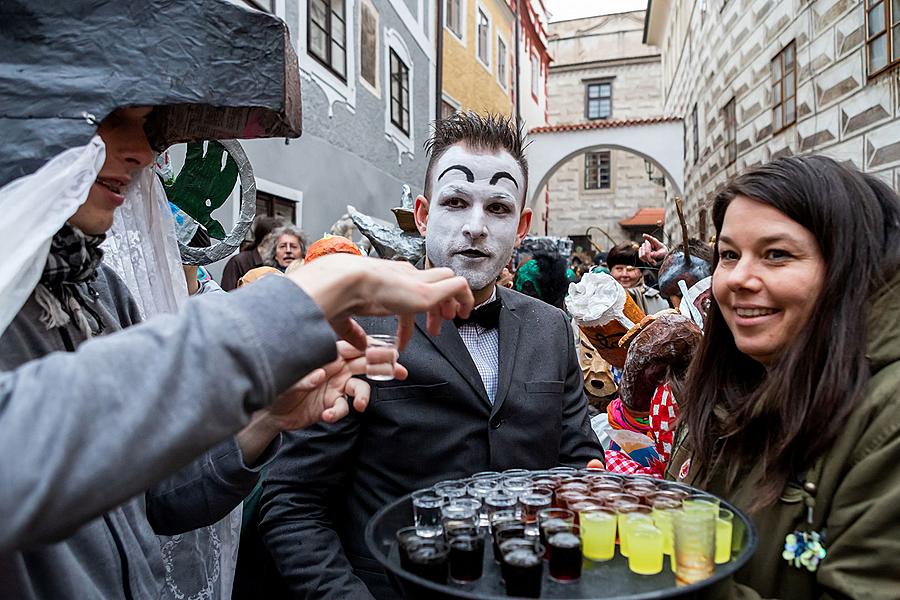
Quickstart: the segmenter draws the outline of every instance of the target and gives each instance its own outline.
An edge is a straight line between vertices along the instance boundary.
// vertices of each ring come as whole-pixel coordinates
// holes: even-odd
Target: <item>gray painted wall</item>
[[[355,77],[357,81],[355,114],[340,102],[334,104],[331,118],[326,95],[316,82],[301,77],[304,133],[301,137],[286,144],[284,139],[242,141],[257,177],[303,193],[302,213],[297,218],[311,241],[321,236],[345,212],[347,203],[378,218],[394,220],[389,208],[399,205],[402,184],[410,184],[414,194],[421,193],[427,161],[422,146],[428,135],[430,122],[433,117],[428,84],[434,68],[388,0],[371,0],[379,14],[379,58],[378,72],[381,79],[381,96],[377,97],[359,81],[360,60],[357,53]],[[387,27],[401,33],[412,56],[413,83],[411,92],[414,156],[404,154],[399,161],[397,147],[385,137],[385,95],[390,92],[388,82],[384,80],[388,50],[384,42],[384,32]],[[307,0],[286,0],[285,17],[290,29],[306,12]],[[227,227],[235,208],[232,203],[221,208],[223,224]],[[357,17],[354,32],[348,39],[358,50],[360,25]],[[226,261],[221,261],[209,269],[218,278]],[[416,16],[419,0],[403,0]],[[349,4],[358,16],[358,0],[348,0]],[[428,15],[433,0],[426,0]]]

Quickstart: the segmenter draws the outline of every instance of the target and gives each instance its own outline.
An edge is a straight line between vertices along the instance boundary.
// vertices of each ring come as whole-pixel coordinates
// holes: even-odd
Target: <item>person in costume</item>
[[[257,217],[254,222],[253,233],[253,238],[249,245],[227,262],[222,274],[221,286],[225,291],[230,291],[238,287],[239,281],[246,273],[255,268],[265,266],[260,251],[260,245],[271,231],[283,225],[281,219],[274,217]]]
[[[608,253],[606,263],[613,278],[623,286],[641,310],[648,315],[670,308],[669,304],[661,297],[659,291],[646,286],[644,282],[644,276],[641,270],[646,266],[638,257],[638,245],[631,242],[626,242],[615,246]]]
[[[724,583],[721,597],[810,599],[817,598],[896,598],[900,563],[900,318],[900,197],[879,178],[822,156],[785,157],[745,171],[726,184],[713,201],[712,218],[716,235],[711,305],[702,341],[688,374],[681,404],[679,443],[671,460],[668,475],[709,490],[750,514],[760,538],[754,556],[735,576]]]
[[[469,476],[473,472],[517,467],[541,469],[563,464],[582,466],[602,452],[589,424],[582,377],[566,314],[546,303],[496,285],[497,277],[528,230],[532,212],[526,207],[527,169],[521,134],[506,118],[462,112],[435,123],[423,193],[415,201],[415,221],[425,240],[424,272],[444,266],[465,277],[479,307],[470,319],[445,324],[438,335],[427,332],[420,321],[408,348],[399,357],[410,373],[407,381],[373,382],[373,401],[365,415],[353,414],[343,421],[292,434],[270,468],[262,496],[260,532],[290,597],[395,598],[396,594],[364,543],[363,533],[369,518],[389,501],[444,479]],[[363,320],[369,333],[389,333],[394,326],[386,319]]]
[[[161,597],[164,567],[155,533],[171,534],[209,524],[229,513],[256,479],[253,469],[276,450],[280,431],[344,416],[350,394],[363,409],[369,386],[350,375],[365,369],[361,351],[334,342],[339,335],[364,348],[363,333],[349,315],[401,312],[401,341],[409,335],[411,312],[427,311],[433,329],[440,318],[468,312],[472,297],[464,280],[441,268],[425,274],[386,262],[354,257],[329,257],[290,277],[274,278],[233,295],[211,294],[184,303],[175,315],[158,315],[139,327],[142,312],[126,285],[102,260],[101,245],[120,208],[138,201],[149,216],[132,242],[146,250],[142,274],[153,273],[155,288],[176,302],[187,293],[171,215],[161,183],[149,167],[154,157],[152,145],[203,137],[236,125],[230,136],[299,135],[299,88],[288,81],[274,97],[268,85],[212,86],[181,87],[179,82],[196,80],[196,65],[218,60],[252,69],[268,84],[290,73],[292,51],[284,24],[269,15],[210,0],[185,4],[159,1],[100,3],[75,1],[53,5],[0,4],[2,56],[16,56],[15,64],[0,64],[4,158],[0,163],[0,204],[6,215],[0,241],[6,257],[0,272],[0,448],[9,459],[0,468],[3,528],[0,532],[0,589],[15,598]],[[155,63],[156,39],[189,31],[198,42],[179,62]],[[76,54],[85,90],[62,86],[50,74],[66,70]],[[222,23],[258,34],[259,44],[223,44]],[[58,34],[53,45],[44,44],[47,28]],[[237,479],[226,478],[228,462],[240,473]],[[294,351],[300,337],[304,352]],[[22,99],[26,88],[36,96]],[[94,37],[104,31],[103,45]]]

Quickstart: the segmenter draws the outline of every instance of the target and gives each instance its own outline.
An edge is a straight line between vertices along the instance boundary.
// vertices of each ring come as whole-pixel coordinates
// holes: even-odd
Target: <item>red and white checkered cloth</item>
[[[655,470],[652,466],[648,467],[644,467],[632,459],[624,452],[615,450],[605,450],[605,456],[606,468],[609,472],[625,474],[644,474],[659,477]]]
[[[663,463],[667,463],[671,454],[674,435],[674,428],[678,413],[678,407],[669,385],[664,384],[657,387],[651,402],[651,408],[649,417],[651,432],[656,441],[656,449]]]

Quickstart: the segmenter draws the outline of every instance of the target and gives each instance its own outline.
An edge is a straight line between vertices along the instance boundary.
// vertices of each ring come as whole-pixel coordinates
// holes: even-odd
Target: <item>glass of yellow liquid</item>
[[[680,502],[671,500],[656,500],[653,505],[652,514],[654,525],[663,533],[663,551],[665,555],[674,556],[673,512],[680,510]]]
[[[653,575],[661,572],[663,565],[663,536],[661,531],[653,525],[651,520],[636,522],[632,519],[629,525],[629,535],[630,555],[628,559],[629,569],[636,574],[645,575]]]
[[[716,522],[715,559],[715,564],[723,564],[728,562],[731,558],[733,524],[734,514],[729,510],[720,508]]]
[[[702,494],[695,494],[684,500],[683,505],[684,510],[688,512],[695,511],[707,511],[715,517],[719,513],[720,503],[719,499],[713,496]]]
[[[620,543],[625,550],[622,555],[630,558],[631,552],[631,533],[634,528],[639,525],[644,524],[653,526],[653,522],[650,509],[637,511],[625,515],[624,520],[620,520],[620,526],[619,531]],[[646,509],[648,507],[642,507],[642,509]]]
[[[618,529],[619,549],[622,556],[628,557],[628,549],[627,536],[625,532],[625,520],[627,516],[633,513],[649,514],[650,508],[635,502],[617,502],[612,506],[616,512]]]
[[[617,516],[614,510],[603,508],[582,512],[579,516],[583,546],[583,554],[585,558],[594,561],[604,561],[612,559],[615,553],[615,545],[617,525]]]

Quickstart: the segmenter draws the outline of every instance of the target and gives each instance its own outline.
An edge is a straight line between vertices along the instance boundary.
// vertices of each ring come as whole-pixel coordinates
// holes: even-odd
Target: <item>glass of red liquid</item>
[[[501,569],[508,596],[539,598],[541,594],[541,587],[543,576],[543,547],[524,540],[514,540],[505,542]]]
[[[582,570],[582,544],[580,534],[580,527],[575,524],[565,529],[559,529],[547,532],[547,542],[549,549],[549,573],[552,580],[562,583],[574,582],[580,578]]]
[[[530,491],[520,496],[520,505],[522,509],[523,520],[530,532],[535,536],[538,532],[538,512],[543,509],[551,507],[552,493]]]
[[[468,583],[476,581],[482,576],[484,557],[484,537],[477,535],[455,534],[450,537],[449,542],[450,549],[449,558],[449,575],[452,580],[459,583]]]
[[[438,539],[431,539],[422,544],[408,545],[407,551],[410,568],[408,570],[415,575],[436,583],[443,584],[447,583],[449,572],[449,558],[450,548],[448,544]]]

